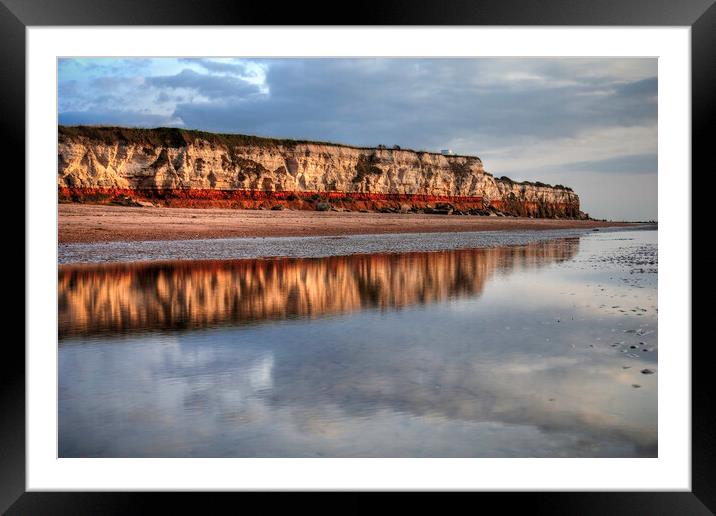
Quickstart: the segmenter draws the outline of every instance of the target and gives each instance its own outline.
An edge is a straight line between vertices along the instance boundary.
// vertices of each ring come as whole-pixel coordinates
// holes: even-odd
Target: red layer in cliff
[[[199,189],[128,189],[106,188],[74,188],[60,187],[58,193],[59,201],[104,204],[140,205],[146,203],[171,207],[257,209],[292,209],[326,211],[331,209],[357,211],[365,210],[369,211],[412,212],[423,210],[441,213],[461,212],[476,214],[502,213],[519,216],[580,218],[579,207],[565,203],[547,203],[495,200],[488,201],[481,197],[393,194],[350,192],[309,192]]]

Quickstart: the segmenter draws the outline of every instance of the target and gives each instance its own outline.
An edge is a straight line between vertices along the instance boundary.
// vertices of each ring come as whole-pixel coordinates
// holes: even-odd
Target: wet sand
[[[658,457],[659,448],[658,399],[659,365],[657,232],[612,229],[420,234],[413,242],[423,245],[435,239],[495,238],[583,232],[583,236],[516,247],[409,254],[367,254],[325,258],[85,265],[61,268],[58,275],[58,456],[64,457]],[[287,240],[291,249],[317,239],[340,242],[373,240],[410,241],[411,235],[402,235],[230,239],[236,241]],[[65,244],[97,249],[125,244],[130,249],[153,244],[159,251],[187,243],[202,248],[222,248],[224,240]]]
[[[628,226],[630,223],[612,222],[447,215],[367,213],[353,212],[273,211],[217,209],[127,207],[99,205],[59,204],[59,243],[83,243],[125,241],[209,239],[217,238],[321,236],[333,236],[408,233],[429,233],[528,230],[584,229],[599,227]]]

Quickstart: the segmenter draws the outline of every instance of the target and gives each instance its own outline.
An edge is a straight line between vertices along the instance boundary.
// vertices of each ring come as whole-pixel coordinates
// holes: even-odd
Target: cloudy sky
[[[211,59],[159,58],[145,59],[60,59],[57,79],[60,124],[94,124],[150,127],[174,126],[211,131],[330,141],[365,146],[384,145],[427,150],[453,149],[457,153],[481,156],[486,169],[498,176],[572,186],[580,196],[583,210],[598,218],[642,220],[657,219],[657,59],[528,58],[414,59]]]

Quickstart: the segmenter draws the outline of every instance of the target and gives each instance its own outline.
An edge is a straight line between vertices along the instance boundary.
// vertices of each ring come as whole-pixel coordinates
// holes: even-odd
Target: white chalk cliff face
[[[377,199],[422,197],[426,200],[450,198],[470,198],[510,210],[521,204],[527,210],[545,212],[540,216],[579,216],[579,198],[571,189],[497,179],[485,171],[479,157],[445,155],[408,150],[379,148],[359,148],[340,145],[249,137],[238,135],[219,135],[174,129],[140,129],[77,127],[60,127],[58,147],[58,186],[62,191],[102,189],[141,191],[226,191],[340,193],[361,195]]]

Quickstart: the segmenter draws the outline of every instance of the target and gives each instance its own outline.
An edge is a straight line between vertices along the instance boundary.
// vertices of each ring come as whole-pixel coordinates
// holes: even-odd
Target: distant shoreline
[[[341,212],[287,211],[183,208],[120,207],[104,205],[60,204],[58,240],[60,244],[106,242],[209,239],[255,237],[337,236],[418,233],[450,233],[492,231],[538,231],[564,229],[588,229],[614,227],[643,226],[645,223],[609,222],[592,220],[536,219],[509,217]]]

